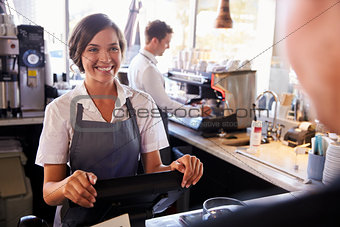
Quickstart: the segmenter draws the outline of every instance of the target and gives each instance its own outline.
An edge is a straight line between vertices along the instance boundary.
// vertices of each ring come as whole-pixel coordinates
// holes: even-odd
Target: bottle
[[[55,73],[53,73],[53,86],[58,89],[59,89],[58,85],[59,87],[58,79],[58,75]]]
[[[61,86],[62,84],[62,89],[65,90],[69,89],[69,83],[67,81],[67,74],[63,72],[62,75],[62,81]]]
[[[250,142],[250,147],[248,151],[251,153],[256,153],[261,143],[262,129],[262,121],[254,120],[253,119],[251,127]]]

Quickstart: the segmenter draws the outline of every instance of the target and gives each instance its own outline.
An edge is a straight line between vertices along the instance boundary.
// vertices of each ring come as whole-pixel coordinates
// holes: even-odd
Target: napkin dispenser
[[[284,140],[288,142],[288,146],[293,147],[295,147],[303,144],[310,143],[311,145],[311,137],[312,139],[315,135],[315,128],[311,123],[307,122],[302,122],[298,127],[294,127],[288,130],[284,137]]]

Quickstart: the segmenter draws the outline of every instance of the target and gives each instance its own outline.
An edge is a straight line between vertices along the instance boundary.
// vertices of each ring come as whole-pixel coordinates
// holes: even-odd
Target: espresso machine
[[[18,40],[16,36],[16,28],[14,24],[12,15],[0,14],[0,24],[1,28],[0,39],[0,117],[4,118],[9,117],[17,117],[21,114],[20,103],[19,80],[18,66],[19,46]]]
[[[21,108],[23,112],[23,116],[34,116],[43,115],[45,104],[45,74],[44,37],[44,31],[43,27],[39,26],[27,25],[20,25],[16,28],[18,29],[19,49],[19,64],[20,82]]]
[[[253,109],[252,105],[255,100],[255,91],[256,71],[249,70],[226,72],[200,72],[187,70],[184,72],[181,70],[171,69],[166,76],[169,80],[177,82],[178,87],[185,93],[188,98],[184,98],[185,102],[182,104],[192,104],[196,102],[200,102],[211,107],[213,113],[208,117],[197,117],[191,118],[187,117],[181,118],[172,117],[171,120],[206,134],[210,133],[210,134],[235,131],[245,129],[250,126],[253,118]]]

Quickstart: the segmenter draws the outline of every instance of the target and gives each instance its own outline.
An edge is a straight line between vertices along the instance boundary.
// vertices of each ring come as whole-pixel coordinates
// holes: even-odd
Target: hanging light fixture
[[[218,15],[215,21],[215,28],[232,28],[233,22],[230,15],[229,0],[220,0],[219,2],[219,6]]]

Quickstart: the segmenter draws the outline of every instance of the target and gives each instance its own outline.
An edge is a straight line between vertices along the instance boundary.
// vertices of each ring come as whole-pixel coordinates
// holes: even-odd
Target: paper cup
[[[325,161],[325,156],[316,155],[312,153],[309,153],[308,156],[307,175],[309,179],[311,179],[321,181],[323,176],[324,165]]]

